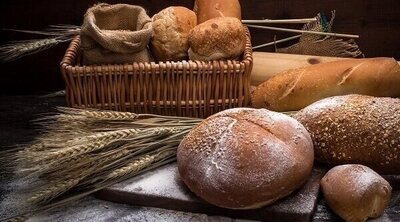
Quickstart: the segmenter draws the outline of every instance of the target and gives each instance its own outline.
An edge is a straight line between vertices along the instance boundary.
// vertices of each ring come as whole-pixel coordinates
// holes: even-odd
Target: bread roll
[[[375,96],[381,96],[396,97],[400,96],[400,67],[396,60],[392,58],[373,58],[369,59],[350,59],[319,64],[308,67],[290,70],[281,73],[275,76],[258,86],[252,95],[252,103],[255,108],[265,108],[276,111],[284,111],[299,110],[312,103],[324,98],[337,95],[356,94],[361,94]]]
[[[313,139],[316,158],[319,161],[330,165],[351,164],[360,164],[368,166],[380,173],[387,174],[399,174],[400,170],[400,99],[378,97],[374,97],[359,95],[347,95],[328,98],[315,103],[298,112],[294,117],[305,126],[310,133]]]
[[[210,203],[221,207],[235,209],[247,209],[258,208],[272,203],[281,198],[285,197],[298,188],[308,179],[312,170],[314,156],[311,138],[303,126],[294,119],[288,116],[263,109],[237,108],[218,113],[208,118],[190,132],[181,142],[178,148],[177,157],[179,173],[182,179],[191,191]]]
[[[235,18],[223,17],[219,17],[207,21],[197,26],[190,31],[189,38],[189,58],[192,60],[206,61],[224,59],[234,59],[240,56],[244,52],[246,44],[246,32],[240,20]]]
[[[382,215],[385,209],[388,205],[390,201],[392,188],[386,180],[368,167],[360,165],[342,165],[332,169],[321,179],[321,185],[324,196],[328,204],[333,211],[345,220],[351,222],[363,222],[370,218],[376,218]]]
[[[223,16],[226,17],[233,17],[237,18],[241,21],[241,7],[239,1],[240,0],[196,0],[195,3],[194,10],[197,15],[199,25],[200,24],[210,19]]]
[[[158,61],[177,61],[187,59],[188,55],[187,52],[189,48],[188,41],[188,36],[191,29],[197,25],[197,20],[196,16],[194,12],[184,7],[168,7],[157,14],[153,16],[152,20],[153,26],[153,30],[154,34],[151,43],[152,50],[155,57]]]

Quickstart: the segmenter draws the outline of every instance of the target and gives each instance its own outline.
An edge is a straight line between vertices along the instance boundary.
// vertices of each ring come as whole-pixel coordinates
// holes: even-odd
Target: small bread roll
[[[311,174],[314,158],[312,142],[310,136],[304,127],[294,119],[286,115],[262,109],[238,108],[220,112],[208,118],[192,130],[181,142],[178,148],[177,156],[178,168],[181,178],[191,191],[208,202],[217,206],[232,209],[251,209],[266,206],[288,195],[303,185]]]
[[[153,53],[155,57],[158,61],[177,61],[187,59],[188,55],[187,52],[189,48],[188,41],[188,36],[189,32],[192,28],[196,26],[197,22],[196,14],[192,11],[184,7],[168,7],[157,14],[153,16],[152,21],[154,34],[151,42],[151,46]]]
[[[246,32],[244,27],[239,19],[230,17],[219,17],[207,21],[197,26],[190,31],[189,38],[189,58],[192,60],[206,61],[224,59],[234,59],[239,57],[244,52],[246,44]]]
[[[197,15],[198,20],[198,24],[200,24],[210,19],[223,16],[226,17],[233,17],[237,18],[241,21],[241,7],[239,1],[240,0],[195,0],[194,10]]]
[[[367,167],[362,165],[342,165],[333,168],[321,179],[321,185],[324,196],[328,204],[333,211],[345,220],[349,222],[363,222],[370,218],[376,218],[382,215],[385,209],[388,205],[390,201],[392,188],[388,182],[374,171]]]

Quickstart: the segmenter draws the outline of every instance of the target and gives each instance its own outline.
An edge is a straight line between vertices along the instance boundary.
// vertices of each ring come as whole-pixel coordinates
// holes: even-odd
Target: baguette
[[[315,157],[317,161],[329,165],[354,164],[361,164],[367,166],[380,173],[387,174],[399,174],[400,170],[400,99],[392,98],[374,97],[362,95],[348,95],[333,97],[321,100],[307,107],[295,114],[295,118],[304,125],[311,135],[314,145]]]
[[[256,86],[261,84],[276,75],[282,72],[292,69],[307,67],[313,65],[329,62],[347,59],[349,58],[331,57],[316,56],[308,55],[286,54],[281,53],[261,52],[253,52],[253,66],[251,74],[251,85]]]
[[[349,59],[324,63],[302,68],[285,71],[275,76],[258,86],[252,94],[252,103],[255,108],[265,108],[276,111],[291,111],[301,109],[312,103],[324,98],[332,96],[352,94],[360,94],[383,97],[396,97],[400,96],[400,67],[396,60],[392,58],[371,58],[369,59]]]

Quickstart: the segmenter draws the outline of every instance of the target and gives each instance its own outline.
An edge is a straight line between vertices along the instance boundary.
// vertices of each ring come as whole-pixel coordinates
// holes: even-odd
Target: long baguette
[[[251,74],[251,85],[257,86],[276,75],[277,74],[290,69],[300,68],[318,64],[323,63],[340,60],[346,59],[347,58],[331,57],[315,56],[309,55],[305,55],[287,54],[281,53],[259,52],[253,52],[253,66]]]
[[[324,98],[337,95],[360,94],[375,96],[400,97],[400,66],[394,58],[371,58],[369,59],[348,59],[340,61],[329,62],[301,68],[285,71],[275,76],[258,86],[252,93],[252,105],[257,108],[265,108],[276,111],[289,111],[301,109],[312,103]]]

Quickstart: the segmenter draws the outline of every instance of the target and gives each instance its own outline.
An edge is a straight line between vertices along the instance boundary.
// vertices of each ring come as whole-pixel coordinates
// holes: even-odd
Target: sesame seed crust
[[[362,164],[370,167],[380,173],[389,174],[400,174],[400,99],[383,97],[375,97],[360,95],[347,95],[327,98],[312,104],[299,112],[294,116],[298,121],[303,124],[310,133],[314,144],[315,156],[318,161],[331,165],[350,164]]]

